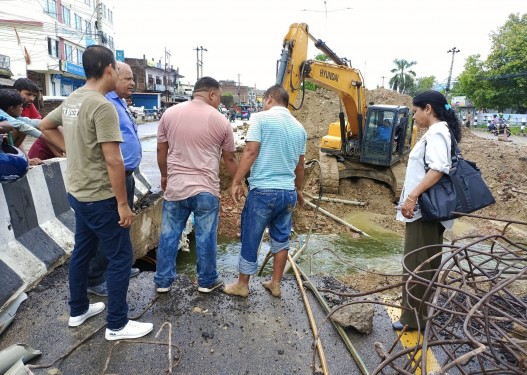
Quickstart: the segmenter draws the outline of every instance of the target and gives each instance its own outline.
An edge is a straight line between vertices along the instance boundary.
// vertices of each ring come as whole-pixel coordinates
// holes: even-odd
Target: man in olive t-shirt
[[[107,329],[104,337],[108,340],[130,339],[141,337],[153,330],[153,324],[128,320],[127,292],[133,256],[129,230],[133,216],[127,201],[125,182],[125,169],[119,145],[122,140],[117,113],[114,106],[103,96],[114,89],[118,78],[115,59],[111,50],[102,46],[94,45],[87,48],[83,54],[83,65],[87,79],[86,84],[74,92],[56,109],[49,114],[40,124],[42,130],[67,151],[67,184],[68,198],[76,218],[75,243],[69,266],[70,313],[69,326],[74,327],[81,325],[87,319],[102,312],[106,306],[101,302],[90,305],[87,292],[87,282],[89,262],[96,252],[99,242],[109,261],[107,274],[108,300]],[[63,135],[57,128],[63,126]]]

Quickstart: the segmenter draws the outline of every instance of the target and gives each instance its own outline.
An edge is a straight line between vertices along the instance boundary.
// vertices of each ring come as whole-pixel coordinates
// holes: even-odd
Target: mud
[[[463,136],[460,146],[465,158],[476,162],[496,199],[496,204],[478,212],[479,215],[497,218],[509,218],[527,222],[527,195],[513,191],[513,189],[527,191],[527,161],[526,146],[512,142],[500,142],[496,139],[484,139],[463,128]],[[360,212],[370,213],[369,219],[374,223],[391,231],[402,234],[404,230],[403,224],[396,221],[392,194],[388,186],[368,179],[344,179],[340,181],[339,194],[328,194],[327,196],[345,199],[362,201],[367,204],[363,207],[352,207],[337,203],[322,203],[321,207],[344,219]],[[303,107],[292,114],[306,127],[308,138],[306,160],[318,158],[320,138],[326,134],[329,123],[337,121],[339,109],[339,100],[332,92],[319,88],[316,92],[306,92]],[[230,197],[230,178],[223,167],[222,172],[222,207],[220,217],[220,234],[229,237],[236,238],[239,234],[240,215],[243,204],[236,205]],[[367,101],[379,104],[390,104],[411,106],[411,97],[385,89],[367,90]],[[502,226],[488,220],[464,218],[460,222],[465,222],[463,229],[469,232],[491,232]],[[307,206],[304,210],[295,210],[293,225],[296,232],[304,232],[310,228],[313,218],[313,210]],[[341,233],[350,231],[331,219],[318,215],[315,230],[320,233]],[[310,175],[311,170],[307,169],[304,190],[316,195],[318,191],[318,179]],[[241,157],[240,150],[237,157]]]

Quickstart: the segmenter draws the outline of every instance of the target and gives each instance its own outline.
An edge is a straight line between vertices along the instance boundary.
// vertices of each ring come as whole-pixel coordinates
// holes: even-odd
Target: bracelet
[[[414,200],[410,198],[410,194],[409,196],[408,194],[407,199],[408,200],[413,203],[415,204],[417,201],[418,200]]]

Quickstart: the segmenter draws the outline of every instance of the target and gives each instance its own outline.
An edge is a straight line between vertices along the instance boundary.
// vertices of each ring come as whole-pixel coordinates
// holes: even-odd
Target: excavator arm
[[[404,165],[399,162],[410,149],[405,140],[408,123],[408,107],[400,106],[377,105],[368,107],[366,103],[366,92],[360,71],[351,67],[345,58],[341,58],[322,41],[315,38],[309,33],[308,25],[304,23],[296,23],[291,25],[287,34],[283,40],[281,57],[277,67],[276,84],[282,86],[289,94],[289,110],[297,110],[296,104],[298,95],[302,89],[302,83],[306,80],[336,93],[340,99],[341,107],[339,121],[329,124],[328,134],[321,139],[320,156],[321,168],[325,177],[323,183],[325,191],[338,192],[339,178],[354,177],[366,177],[387,183],[398,197],[402,184],[396,163],[404,169]],[[308,43],[310,39],[333,63],[307,59]],[[338,155],[342,163],[338,166],[335,158],[327,155]]]
[[[289,94],[289,109],[296,109],[295,102],[300,91],[302,82],[306,80],[337,93],[344,107],[347,119],[347,125],[341,116],[340,120],[341,136],[345,141],[350,137],[361,137],[364,118],[367,110],[365,92],[362,78],[359,71],[348,66],[345,59],[339,57],[322,41],[315,38],[309,33],[307,23],[291,24],[289,31],[284,39],[282,52],[277,71],[276,84],[281,85]],[[327,55],[335,64],[314,60],[307,60],[308,40],[313,40],[316,47]]]

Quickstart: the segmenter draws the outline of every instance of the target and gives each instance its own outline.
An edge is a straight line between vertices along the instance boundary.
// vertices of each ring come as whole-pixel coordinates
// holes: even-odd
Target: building
[[[134,80],[136,84],[135,91],[142,93],[158,93],[161,97],[162,106],[169,106],[176,103],[188,100],[189,98],[180,93],[179,89],[180,83],[180,79],[185,77],[179,74],[179,69],[175,69],[167,64],[162,64],[161,60],[157,61],[152,59],[148,61],[144,55],[143,58],[124,58],[125,62],[130,65],[134,76]]]
[[[0,33],[2,40],[0,47],[0,60],[3,64],[3,68],[12,71],[12,79],[27,77],[36,82],[44,96],[66,96],[85,83],[86,79],[82,65],[82,55],[86,47],[98,42],[114,50],[113,7],[111,0],[19,0],[15,1],[3,1],[0,13]]]
[[[220,80],[219,82],[223,93],[223,95],[228,95],[228,96],[232,95],[234,104],[238,105],[243,104],[249,104],[249,87],[247,86],[240,85],[236,82],[232,80]]]

